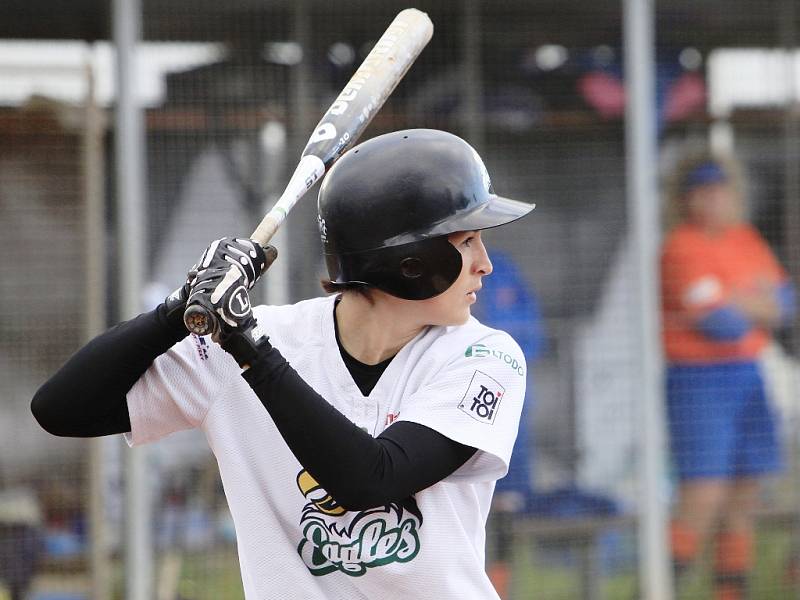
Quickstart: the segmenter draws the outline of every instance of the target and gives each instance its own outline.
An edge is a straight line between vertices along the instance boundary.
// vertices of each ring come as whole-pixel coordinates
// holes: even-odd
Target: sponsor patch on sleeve
[[[486,373],[475,370],[465,394],[459,403],[458,408],[474,419],[482,423],[493,424],[500,407],[500,404],[506,389]]]

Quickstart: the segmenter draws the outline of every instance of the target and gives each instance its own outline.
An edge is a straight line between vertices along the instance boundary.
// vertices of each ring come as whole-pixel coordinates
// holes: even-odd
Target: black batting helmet
[[[318,201],[319,225],[326,262],[331,282],[340,284],[359,283],[375,287],[400,298],[418,300],[434,297],[448,289],[460,274],[461,254],[447,239],[447,233],[480,230],[511,222],[530,212],[535,205],[501,197],[494,194],[485,166],[476,151],[464,140],[443,130],[413,129],[378,136],[355,147],[343,155],[332,168],[321,185]]]

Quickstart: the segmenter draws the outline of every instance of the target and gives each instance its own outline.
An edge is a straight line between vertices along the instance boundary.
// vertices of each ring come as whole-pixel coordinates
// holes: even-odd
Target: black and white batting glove
[[[255,241],[241,238],[222,238],[211,243],[189,274],[190,292],[187,304],[198,304],[215,313],[219,318],[219,329],[212,337],[224,347],[242,366],[252,364],[260,343],[267,343],[267,338],[260,330],[253,316],[249,295],[249,291],[277,257],[277,250],[271,246],[263,248]]]
[[[222,238],[212,242],[189,273],[188,277],[191,288],[188,300],[188,305],[199,304],[217,314],[220,319],[232,327],[237,327],[237,321],[249,313],[250,307],[247,293],[277,255],[277,251],[269,246],[270,254],[269,259],[263,247],[253,240],[237,238]]]

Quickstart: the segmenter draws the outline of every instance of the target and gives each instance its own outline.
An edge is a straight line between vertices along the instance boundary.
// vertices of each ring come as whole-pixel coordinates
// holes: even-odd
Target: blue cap
[[[728,176],[724,169],[716,162],[710,161],[701,164],[688,172],[684,180],[683,188],[684,192],[688,191],[699,186],[720,183],[724,182],[728,180]]]

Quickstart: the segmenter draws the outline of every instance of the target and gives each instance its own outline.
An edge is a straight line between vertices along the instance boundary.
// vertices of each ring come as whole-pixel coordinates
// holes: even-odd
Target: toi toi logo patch
[[[483,423],[493,424],[499,410],[500,404],[505,392],[505,388],[492,378],[481,371],[475,371],[465,394],[457,407],[474,419]]]

